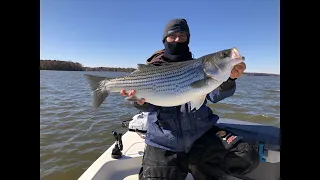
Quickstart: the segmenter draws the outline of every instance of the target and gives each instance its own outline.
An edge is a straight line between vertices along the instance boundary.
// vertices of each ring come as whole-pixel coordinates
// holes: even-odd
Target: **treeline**
[[[76,62],[67,61],[55,60],[40,60],[40,70],[55,70],[74,71],[104,71],[123,72],[132,72],[137,69],[134,68],[129,68],[111,67],[85,67],[81,64]]]
[[[278,74],[264,73],[258,73],[248,72],[244,72],[245,75],[252,76],[281,76]]]
[[[85,71],[104,71],[119,72],[132,72],[137,69],[133,68],[128,68],[112,67],[85,67]]]
[[[82,65],[82,64],[69,61],[51,60],[40,60],[40,70],[56,70],[73,71],[84,71],[85,69]]]
[[[76,62],[67,61],[55,60],[40,60],[40,70],[55,70],[74,71],[103,71],[122,72],[128,72],[130,73],[137,69],[134,68],[130,68],[110,67],[85,67],[81,64]],[[258,73],[250,72],[246,72],[243,74],[250,76],[281,76],[277,74],[265,73]]]

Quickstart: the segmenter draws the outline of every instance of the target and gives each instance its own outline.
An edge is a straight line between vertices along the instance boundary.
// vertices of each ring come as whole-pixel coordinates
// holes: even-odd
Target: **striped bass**
[[[205,100],[207,94],[219,87],[223,82],[227,81],[234,66],[244,61],[244,57],[241,56],[237,48],[231,48],[203,56],[197,59],[179,62],[168,62],[164,63],[160,66],[147,65],[143,64],[138,64],[137,69],[128,76],[112,79],[85,74],[85,76],[92,92],[92,100],[93,108],[97,109],[110,94],[112,92],[120,92],[121,89],[135,90],[136,92],[134,96],[127,97],[126,100],[131,101],[137,101],[143,97],[148,103],[158,106],[168,107],[181,105],[190,102],[191,106],[191,110],[200,108]]]

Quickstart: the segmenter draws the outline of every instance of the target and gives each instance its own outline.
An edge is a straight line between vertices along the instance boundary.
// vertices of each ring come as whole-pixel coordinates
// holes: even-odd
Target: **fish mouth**
[[[238,49],[234,47],[234,48],[231,49],[231,58],[234,59],[244,61],[245,59],[245,57],[240,55],[239,50]]]

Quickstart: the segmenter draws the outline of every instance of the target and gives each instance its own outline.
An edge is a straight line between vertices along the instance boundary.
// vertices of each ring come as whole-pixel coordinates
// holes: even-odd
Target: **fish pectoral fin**
[[[197,110],[202,106],[206,98],[206,95],[202,96],[201,96],[194,100],[190,101],[191,108],[190,106],[191,109],[189,110],[193,110],[195,108]]]
[[[201,88],[207,86],[208,83],[207,83],[209,79],[210,78],[206,78],[198,81],[196,81],[189,85],[193,88]]]
[[[137,96],[128,96],[130,97],[126,97],[125,100],[129,101],[133,101],[136,102],[140,100],[140,98],[139,100]]]

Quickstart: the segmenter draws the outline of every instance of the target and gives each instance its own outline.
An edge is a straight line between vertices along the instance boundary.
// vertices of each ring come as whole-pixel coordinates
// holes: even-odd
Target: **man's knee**
[[[164,179],[167,180],[181,180],[186,178],[188,171],[186,171],[182,170],[177,161],[178,161],[177,157],[177,153],[175,153],[154,147],[150,146],[147,146],[145,150],[145,151],[142,162],[143,167],[141,169],[139,175],[139,179],[142,180]]]
[[[246,174],[254,170],[259,164],[259,155],[256,149],[252,146],[245,142],[241,141],[231,149],[225,158],[222,164],[221,165],[223,168],[231,173],[236,174]]]
[[[174,166],[152,166],[144,165],[141,169],[139,176],[139,179],[142,180],[156,180],[160,179],[167,180],[184,180],[186,177],[188,172],[182,172],[178,167]]]

